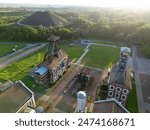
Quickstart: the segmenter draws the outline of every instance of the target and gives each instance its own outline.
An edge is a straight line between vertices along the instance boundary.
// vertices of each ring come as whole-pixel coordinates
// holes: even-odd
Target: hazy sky
[[[41,4],[62,5],[73,5],[88,6],[92,6],[109,7],[122,7],[120,8],[124,7],[135,8],[139,8],[143,9],[150,8],[150,0],[0,0],[0,3],[24,3]]]

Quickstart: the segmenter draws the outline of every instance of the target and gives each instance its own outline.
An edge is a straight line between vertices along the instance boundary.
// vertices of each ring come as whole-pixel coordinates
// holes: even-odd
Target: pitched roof
[[[130,74],[130,67],[129,66],[125,66],[127,67],[123,70],[120,70],[119,65],[115,64],[114,64],[111,71],[109,79],[109,84],[119,85],[121,87],[126,88],[131,90],[132,88]]]
[[[18,111],[32,96],[33,95],[32,91],[27,88],[21,81],[19,81],[15,83],[11,86],[13,87],[11,87],[2,93],[0,95],[0,112],[3,113],[14,113]]]
[[[63,50],[60,50],[59,53],[58,58],[54,57],[51,63],[50,64],[48,60],[47,60],[43,62],[42,62],[40,66],[44,66],[49,68],[50,69],[56,68],[58,64],[59,63],[65,58],[68,56]]]
[[[97,101],[95,102],[93,110],[93,113],[129,113],[129,111],[120,104],[116,99],[112,98],[110,99]]]

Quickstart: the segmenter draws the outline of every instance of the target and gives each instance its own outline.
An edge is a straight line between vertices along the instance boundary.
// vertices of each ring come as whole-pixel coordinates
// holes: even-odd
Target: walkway
[[[136,90],[137,95],[138,109],[140,113],[145,113],[145,110],[150,110],[150,104],[144,102],[143,96],[144,96],[142,92],[142,87],[141,85],[140,74],[142,72],[145,72],[140,70],[142,69],[143,71],[145,64],[143,67],[144,62],[140,62],[139,58],[140,60],[140,58],[137,57],[137,51],[136,47],[134,47],[132,48],[133,60],[133,69],[135,73]],[[148,68],[148,63],[147,66]],[[146,73],[142,73],[144,74]],[[150,76],[150,73],[149,74]]]
[[[10,64],[23,58],[41,49],[45,47],[46,45],[47,44],[43,44],[39,46],[37,46],[32,48],[17,55],[15,55],[15,56],[10,58],[6,60],[1,63],[0,64],[0,69],[2,69]]]

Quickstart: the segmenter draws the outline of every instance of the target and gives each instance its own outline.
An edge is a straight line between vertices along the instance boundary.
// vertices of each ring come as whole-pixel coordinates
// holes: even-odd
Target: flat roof
[[[11,86],[13,87],[11,87],[2,93],[0,95],[0,113],[14,113],[18,111],[32,96],[34,94],[27,88],[25,88],[27,87],[23,85],[21,81],[19,81],[15,83]]]
[[[95,102],[93,110],[93,113],[128,113],[128,109],[127,111],[126,108],[123,107],[116,99],[112,98],[113,99],[100,100]]]
[[[131,53],[131,49],[127,47],[121,47],[121,52]]]
[[[39,68],[34,72],[40,75],[46,74],[45,73],[49,70],[47,68],[42,66],[42,67]]]

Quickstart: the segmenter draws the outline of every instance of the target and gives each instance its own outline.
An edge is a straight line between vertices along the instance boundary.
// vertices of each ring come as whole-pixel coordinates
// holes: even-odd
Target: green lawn
[[[110,66],[114,63],[119,59],[119,55],[120,49],[118,48],[108,47],[100,46],[92,45],[90,48],[90,49],[86,56],[83,58],[82,63],[83,64],[89,66],[103,69]]]
[[[25,76],[20,80],[25,83],[25,85],[31,89],[32,91],[40,93],[44,93],[45,91],[45,90],[44,86],[40,85],[36,83],[35,82],[34,78],[30,77],[32,76],[27,75]]]
[[[138,55],[142,57],[149,58],[150,60],[150,46],[149,45],[145,45],[144,47],[144,45],[140,47],[139,52],[140,54]]]
[[[136,87],[134,78],[132,78],[132,91],[130,92],[126,106],[127,110],[132,113],[138,113],[137,99],[136,91]]]
[[[41,50],[40,51],[35,53],[16,62],[11,64],[5,68],[1,70],[0,71],[0,82],[10,80],[15,81],[20,79],[24,77],[29,71],[31,69],[37,65],[43,60],[44,52],[45,50],[43,49]]]
[[[13,52],[13,48],[16,48],[14,49],[18,50],[26,46],[25,44],[19,43],[21,44],[17,43],[19,44],[0,44],[0,57],[8,54]]]
[[[45,52],[45,49],[43,49],[38,52],[36,52],[36,53],[24,58],[25,59],[22,59],[16,62],[11,64],[5,68],[1,70],[0,71],[0,83],[2,83],[8,80],[16,81],[17,80],[22,79],[25,75],[25,79],[27,79],[31,80],[30,78],[26,78],[26,76],[31,69],[36,66],[41,62],[42,62]],[[72,47],[66,44],[62,44],[61,46],[63,50],[64,49],[68,54],[70,59],[75,60],[79,58],[83,51],[83,48],[82,48],[78,46],[72,46]],[[39,91],[41,91],[40,89],[39,87]],[[32,84],[33,83],[29,82],[30,83]],[[31,86],[29,84],[27,85]]]
[[[69,59],[70,59],[75,62],[75,60],[76,62],[79,58],[83,53],[84,48],[76,45],[72,46],[68,45],[70,44],[65,43],[64,44],[60,44],[60,48],[61,48],[69,55]]]

